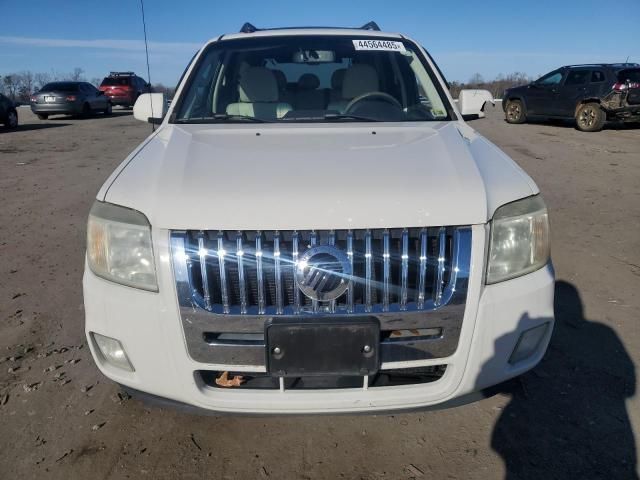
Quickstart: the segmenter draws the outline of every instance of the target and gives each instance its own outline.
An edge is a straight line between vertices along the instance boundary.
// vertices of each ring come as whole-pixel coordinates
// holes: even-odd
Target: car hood
[[[153,227],[175,229],[244,229],[267,230],[399,227],[477,224],[486,222],[498,203],[532,195],[532,182],[507,158],[465,124],[457,122],[409,124],[358,124],[238,125],[166,125],[123,163],[101,191],[105,201],[136,209],[147,215]]]

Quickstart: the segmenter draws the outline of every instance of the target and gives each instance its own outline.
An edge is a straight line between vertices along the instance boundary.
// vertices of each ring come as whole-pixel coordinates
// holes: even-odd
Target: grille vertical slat
[[[352,314],[413,311],[429,311],[463,299],[468,285],[471,244],[471,227],[436,227],[283,231],[176,231],[171,233],[175,272],[185,271],[189,282],[182,291],[190,292],[189,304],[214,313],[237,315]],[[347,289],[341,296],[329,300],[314,300],[299,288],[296,272],[302,258],[311,247],[334,247],[343,254],[352,274],[347,276]],[[312,290],[329,286],[331,275],[318,274],[317,278],[309,278]]]
[[[353,233],[350,229],[347,233],[347,254],[349,261],[350,269],[353,273],[354,262],[353,239]],[[349,284],[347,292],[347,309],[348,313],[353,313],[354,309],[354,286],[353,277],[349,277]]]
[[[265,293],[264,288],[263,265],[263,260],[262,239],[260,231],[257,236],[255,241],[256,245],[255,249],[256,265],[257,288],[258,294],[258,313],[261,314],[265,313]]]
[[[229,313],[229,300],[227,280],[227,275],[225,261],[225,257],[226,253],[224,247],[224,238],[222,234],[219,234],[217,238],[217,246],[218,248],[217,253],[219,270],[220,284],[220,288],[222,301],[223,311],[225,313]]]
[[[276,232],[273,243],[274,267],[275,286],[276,292],[276,314],[282,314],[283,310],[283,295],[282,288],[280,248],[280,234]]]
[[[206,258],[207,254],[207,250],[204,243],[204,234],[201,234],[198,238],[198,251],[200,263],[201,281],[202,279],[203,293],[204,305],[207,310],[210,310],[212,306],[211,301],[209,286],[208,277],[206,266],[207,266]]]
[[[365,236],[365,311],[370,312],[372,308],[372,263],[373,259],[372,248],[372,238],[371,231],[367,229]]]
[[[293,273],[293,278],[294,288],[293,292],[294,300],[294,313],[298,313],[300,310],[300,291],[298,285],[296,271],[298,263],[299,249],[299,236],[298,232],[294,232],[292,236],[292,251]]]
[[[328,240],[328,244],[332,246],[335,246],[336,239],[336,235],[334,230],[331,230],[329,234]],[[331,300],[329,303],[329,309],[330,313],[334,313],[336,310],[336,300]]]
[[[446,239],[446,232],[444,228],[440,228],[438,235],[438,248],[437,269],[436,284],[434,290],[434,305],[440,305],[442,298],[443,287],[445,267]]]
[[[312,231],[310,237],[310,246],[313,247],[317,245],[317,233],[316,231]],[[313,299],[312,302],[312,308],[314,313],[317,313],[319,308],[319,304],[318,300]]]
[[[403,229],[402,236],[401,270],[401,281],[400,306],[400,310],[406,310],[407,306],[408,294],[408,277],[409,255],[409,237],[407,229]]]
[[[390,234],[388,230],[385,230],[383,234],[383,311],[388,311],[390,302],[390,269]]]
[[[239,283],[240,309],[241,313],[244,314],[247,312],[247,291],[244,268],[244,261],[243,238],[240,231],[236,236],[236,253],[238,273]]]
[[[428,234],[425,228],[421,230],[420,237],[420,257],[418,295],[417,305],[418,309],[423,309],[425,300],[426,279],[427,271],[427,263],[428,255],[427,248]]]

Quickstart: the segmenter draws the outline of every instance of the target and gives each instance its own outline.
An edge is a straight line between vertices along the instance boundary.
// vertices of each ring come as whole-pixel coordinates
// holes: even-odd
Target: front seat
[[[354,64],[346,70],[342,83],[342,90],[341,99],[335,100],[330,103],[327,109],[344,113],[347,105],[352,99],[366,93],[379,91],[379,81],[377,71],[372,66],[365,64]]]
[[[239,101],[235,103],[230,103],[226,109],[226,113],[230,115],[240,115],[249,116],[266,119],[272,119],[281,118],[292,109],[290,104],[279,101],[279,95],[277,81],[275,76],[271,70],[263,67],[248,67],[241,75],[239,83]]]

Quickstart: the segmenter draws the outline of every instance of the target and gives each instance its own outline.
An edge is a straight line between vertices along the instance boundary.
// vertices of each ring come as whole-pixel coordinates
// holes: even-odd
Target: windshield
[[[71,82],[52,82],[54,83],[49,83],[43,86],[40,91],[51,91],[72,92],[78,92],[78,84]]]
[[[172,121],[179,123],[201,123],[255,121],[276,122],[383,121],[429,121],[450,119],[445,96],[433,73],[414,44],[405,40],[339,36],[280,36],[223,41],[213,44],[201,56],[178,101]]]
[[[128,86],[130,83],[130,77],[107,77],[102,80],[101,86]]]

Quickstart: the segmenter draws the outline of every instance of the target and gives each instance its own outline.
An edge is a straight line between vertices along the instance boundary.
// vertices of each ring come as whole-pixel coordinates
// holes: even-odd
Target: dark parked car
[[[49,115],[58,114],[80,114],[87,116],[95,112],[102,112],[110,116],[112,109],[112,105],[108,97],[89,83],[83,82],[63,81],[65,82],[54,82],[46,84],[39,92],[31,96],[30,102],[31,110],[37,115],[39,119],[47,119]]]
[[[8,98],[0,93],[0,124],[2,124],[7,128],[16,128],[18,125],[18,116],[16,108],[14,103]]]
[[[635,63],[622,63],[620,64],[597,64],[564,66],[545,75],[528,85],[507,89],[503,97],[503,108],[505,112],[506,121],[510,123],[522,123],[533,118],[550,118],[575,119],[578,130],[591,132],[601,130],[607,120],[616,120],[628,122],[640,122],[640,65]]]
[[[147,93],[151,91],[150,86],[145,80],[138,76],[133,72],[111,72],[110,75],[104,78],[99,88],[111,101],[113,105],[121,105],[127,107],[132,107],[140,94]]]

